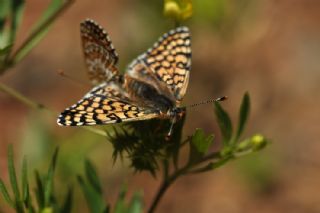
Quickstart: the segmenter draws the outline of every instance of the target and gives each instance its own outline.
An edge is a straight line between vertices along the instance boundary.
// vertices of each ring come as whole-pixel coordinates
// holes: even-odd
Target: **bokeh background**
[[[216,212],[227,213],[250,212],[320,212],[320,162],[319,158],[320,106],[320,1],[310,0],[193,0],[193,17],[184,23],[191,28],[192,36],[192,49],[193,53],[191,79],[184,103],[190,104],[225,95],[229,96],[229,100],[223,103],[223,107],[232,115],[232,119],[236,122],[241,99],[245,91],[249,91],[252,102],[252,110],[246,134],[261,133],[271,139],[272,144],[263,151],[227,165],[213,172],[183,178],[176,182],[161,201],[158,212]],[[54,24],[47,35],[33,51],[19,64],[0,78],[2,82],[20,91],[26,96],[58,112],[77,101],[91,86],[75,83],[58,75],[56,71],[61,70],[81,82],[88,82],[80,44],[79,23],[86,18],[92,18],[102,25],[109,33],[120,56],[120,69],[124,71],[128,63],[136,56],[148,48],[159,36],[173,27],[173,22],[163,17],[163,2],[143,0],[99,0],[88,1],[78,0]],[[44,112],[32,110],[6,94],[0,92],[0,177],[8,181],[6,155],[8,144],[14,144],[17,165],[26,154],[30,171],[47,167],[54,148],[59,145],[61,153],[58,162],[57,191],[65,192],[68,183],[76,184],[75,175],[83,173],[83,160],[89,158],[97,166],[100,177],[104,184],[106,199],[114,201],[123,183],[127,184],[130,191],[143,190],[146,207],[151,202],[160,180],[154,179],[147,173],[133,174],[125,160],[112,165],[112,146],[102,137],[79,128],[61,128],[56,125],[56,117]],[[189,109],[183,135],[191,134],[195,128],[202,128],[208,133],[212,132],[219,136],[211,104]],[[25,39],[32,23],[36,21],[48,4],[49,0],[27,2],[22,27],[18,33],[18,43]],[[79,191],[76,197],[77,208],[84,210],[83,198]],[[0,197],[0,211],[8,212],[4,202]]]

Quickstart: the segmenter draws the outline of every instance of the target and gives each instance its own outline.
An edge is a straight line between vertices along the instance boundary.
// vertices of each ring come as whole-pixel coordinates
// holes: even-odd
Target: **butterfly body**
[[[174,123],[185,111],[185,107],[180,107],[180,103],[186,91],[188,83],[191,64],[191,58],[190,35],[189,30],[185,27],[177,28],[165,34],[145,53],[141,55],[129,65],[125,74],[120,75],[116,66],[118,59],[118,55],[115,50],[107,33],[97,24],[91,20],[87,20],[81,23],[81,31],[82,43],[85,60],[88,70],[89,78],[96,86],[87,93],[79,102],[64,110],[58,118],[58,124],[64,126],[73,126],[105,124],[150,119],[154,118],[169,119]]]

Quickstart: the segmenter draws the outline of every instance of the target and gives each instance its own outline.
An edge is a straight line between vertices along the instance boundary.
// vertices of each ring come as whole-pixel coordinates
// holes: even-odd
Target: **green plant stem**
[[[148,211],[148,213],[153,213],[167,189],[174,183],[176,179],[182,175],[191,174],[197,174],[195,173],[203,172],[203,169],[196,169],[189,171],[193,168],[191,167],[195,167],[200,164],[210,160],[214,160],[215,161],[211,163],[215,163],[222,162],[220,166],[222,165],[231,159],[233,159],[238,158],[251,153],[255,151],[251,149],[243,151],[239,152],[236,152],[232,154],[224,156],[219,152],[214,152],[207,155],[202,158],[197,162],[192,164],[188,164],[180,169],[175,171],[171,176],[163,176],[165,177],[160,187]]]
[[[162,184],[161,184],[159,189],[148,211],[146,212],[150,213],[153,213],[155,210],[160,201],[164,194],[167,190],[175,181],[178,177],[186,173],[186,172],[189,168],[188,164],[187,166],[184,167],[180,169],[175,172],[170,176],[166,179],[163,180]]]
[[[153,213],[160,201],[164,194],[170,186],[174,183],[176,179],[182,175],[187,174],[188,174],[188,170],[197,165],[198,164],[202,163],[210,159],[219,157],[221,155],[217,152],[216,152],[206,156],[196,163],[196,164],[188,164],[181,168],[175,171],[172,175],[168,176],[169,175],[164,175],[164,179],[150,207],[148,211],[148,213]]]
[[[35,102],[22,95],[22,94],[11,88],[2,83],[0,83],[0,90],[3,92],[8,94],[24,104],[29,107],[33,109],[41,109],[39,110],[45,109],[45,106],[41,104]]]
[[[51,110],[42,104],[36,102],[28,98],[22,94],[15,90],[2,83],[0,83],[0,91],[1,91],[13,97],[17,100],[29,107],[36,110],[45,110],[51,114],[51,115],[56,116],[58,113]],[[107,137],[107,134],[102,130],[94,128],[87,126],[83,126],[82,128],[102,136]]]
[[[17,57],[20,53],[33,39],[36,36],[40,33],[50,25],[51,25],[53,21],[54,21],[74,2],[76,1],[74,0],[67,0],[61,7],[44,22],[34,31],[32,32],[16,51],[12,54],[11,58],[10,65],[14,65],[16,63],[16,59]]]

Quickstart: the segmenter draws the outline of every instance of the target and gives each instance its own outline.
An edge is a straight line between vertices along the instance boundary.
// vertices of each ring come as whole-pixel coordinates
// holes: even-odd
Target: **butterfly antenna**
[[[81,81],[70,76],[63,71],[65,70],[60,69],[58,70],[57,71],[58,75],[60,75],[60,76],[69,80],[72,81],[72,82],[82,86],[88,86],[88,85],[90,86],[88,83]]]
[[[224,96],[214,99],[204,101],[190,105],[186,106],[186,108],[191,108],[201,105],[215,102],[219,102],[227,100],[228,98],[227,96]]]

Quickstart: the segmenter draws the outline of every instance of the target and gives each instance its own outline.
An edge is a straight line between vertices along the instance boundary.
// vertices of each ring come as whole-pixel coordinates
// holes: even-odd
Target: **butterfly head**
[[[171,120],[175,120],[175,121],[179,120],[183,117],[186,112],[186,108],[184,107],[174,107],[170,109],[169,109],[167,113],[167,114],[170,118]]]

